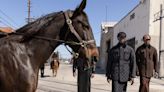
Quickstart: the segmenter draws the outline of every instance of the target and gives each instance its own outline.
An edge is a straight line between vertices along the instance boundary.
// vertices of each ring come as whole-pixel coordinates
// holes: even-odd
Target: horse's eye
[[[80,21],[78,21],[82,26],[84,28],[89,29],[90,28],[88,24]]]
[[[89,30],[89,25],[84,25],[83,23],[83,28],[87,28],[85,29]]]
[[[87,25],[85,25],[85,28],[89,29],[89,26]]]

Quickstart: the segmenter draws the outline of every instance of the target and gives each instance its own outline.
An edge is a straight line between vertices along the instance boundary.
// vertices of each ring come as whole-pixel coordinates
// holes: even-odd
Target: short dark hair
[[[124,32],[119,32],[117,36],[118,37],[126,38],[126,33]]]
[[[143,40],[144,40],[146,36],[149,36],[151,40],[151,36],[148,34],[147,34],[143,36]]]

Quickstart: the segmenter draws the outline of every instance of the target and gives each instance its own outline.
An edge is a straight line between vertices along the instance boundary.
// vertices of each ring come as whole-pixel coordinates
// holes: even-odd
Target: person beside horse
[[[95,77],[94,76],[95,70],[97,59],[94,57],[89,58],[85,58],[83,54],[81,53],[80,52],[78,57],[73,57],[73,74],[74,78],[76,76],[76,72],[77,72],[77,82],[78,88],[77,86],[78,90],[77,88],[78,91],[76,92],[90,92],[91,90],[91,78]],[[79,70],[77,71],[75,70]]]

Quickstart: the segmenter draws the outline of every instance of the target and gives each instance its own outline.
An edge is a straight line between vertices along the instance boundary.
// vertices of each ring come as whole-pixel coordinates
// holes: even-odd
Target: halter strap
[[[64,14],[66,19],[66,23],[67,23],[69,27],[71,32],[75,35],[80,42],[83,42],[82,38],[81,38],[77,32],[75,30],[72,24],[72,20],[70,19],[68,15],[68,11],[64,12]]]
[[[79,40],[82,47],[86,47],[87,44],[90,44],[96,42],[94,40],[84,41],[79,35],[75,29],[72,24],[72,20],[70,18],[68,14],[69,10],[65,11],[64,13],[66,20],[66,22],[69,27],[70,31],[75,35],[78,40]]]

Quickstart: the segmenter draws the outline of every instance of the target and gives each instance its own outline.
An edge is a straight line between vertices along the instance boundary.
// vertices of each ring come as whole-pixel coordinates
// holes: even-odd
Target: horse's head
[[[67,43],[67,45],[68,45],[72,48],[74,52],[78,53],[83,57],[88,57],[86,58],[94,56],[98,57],[98,50],[96,46],[95,40],[92,32],[92,29],[88,21],[88,19],[86,13],[83,11],[86,5],[86,0],[83,0],[81,4],[73,11],[67,11],[64,13],[66,21],[66,25],[67,27],[66,29],[70,30],[65,32],[65,36],[64,36],[65,38],[61,37],[63,38],[60,38],[70,42],[73,42],[73,43]],[[79,44],[74,44],[75,41],[77,43],[81,43]]]

